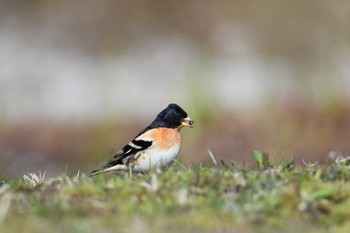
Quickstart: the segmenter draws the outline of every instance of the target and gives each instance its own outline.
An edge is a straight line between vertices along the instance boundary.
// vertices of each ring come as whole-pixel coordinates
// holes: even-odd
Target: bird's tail
[[[107,164],[103,167],[99,169],[94,170],[89,173],[88,177],[91,177],[97,175],[101,173],[113,171],[118,171],[127,170],[127,166],[123,164],[113,164],[113,166],[111,162]]]
[[[88,177],[92,177],[99,174],[104,172],[104,169],[96,169],[92,171],[88,174]]]

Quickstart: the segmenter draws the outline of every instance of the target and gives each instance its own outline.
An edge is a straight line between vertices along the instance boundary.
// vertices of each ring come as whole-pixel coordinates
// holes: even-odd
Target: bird
[[[115,171],[130,170],[134,172],[146,172],[153,168],[159,169],[172,163],[179,155],[181,147],[181,137],[180,130],[184,127],[188,127],[193,128],[194,121],[189,117],[185,110],[175,103],[171,103],[163,110],[159,113],[153,121],[134,138],[120,150],[119,150],[109,162],[99,169],[91,171],[88,176],[91,177],[101,173]]]

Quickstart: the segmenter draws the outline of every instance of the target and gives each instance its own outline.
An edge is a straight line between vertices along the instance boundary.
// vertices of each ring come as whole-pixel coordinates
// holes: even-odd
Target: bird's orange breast
[[[156,146],[158,150],[163,151],[167,151],[174,146],[181,144],[181,137],[180,133],[178,129],[162,128],[158,128],[150,130],[142,135],[143,136],[138,138],[143,139],[151,138],[154,139],[153,144],[154,142],[154,146]]]

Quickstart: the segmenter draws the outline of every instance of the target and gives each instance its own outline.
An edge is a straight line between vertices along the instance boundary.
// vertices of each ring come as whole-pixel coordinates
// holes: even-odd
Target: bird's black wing
[[[124,164],[124,160],[129,157],[134,155],[138,152],[145,150],[150,147],[153,143],[151,140],[142,139],[138,139],[136,138],[130,142],[119,151],[115,154],[114,158],[105,165],[102,169],[105,169],[114,166],[118,164]]]

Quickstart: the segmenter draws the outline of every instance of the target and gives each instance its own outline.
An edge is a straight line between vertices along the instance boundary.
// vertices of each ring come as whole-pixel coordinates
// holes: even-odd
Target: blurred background
[[[290,1],[271,0],[265,1],[173,1],[151,0],[127,1],[104,0],[100,1],[80,0],[43,1],[39,0],[2,0],[0,10],[0,175],[3,179],[19,177],[28,172],[46,171],[49,176],[67,172],[74,175],[78,171],[87,172],[103,164],[119,149],[148,124],[152,121],[156,114],[172,102],[180,104],[196,122],[195,128],[182,130],[183,140],[181,160],[184,164],[195,166],[212,164],[207,151],[209,147],[217,159],[251,163],[250,153],[254,150],[266,151],[273,157],[282,156],[286,158],[293,156],[298,160],[327,162],[330,150],[342,155],[350,154],[350,94],[350,1],[302,0]]]

